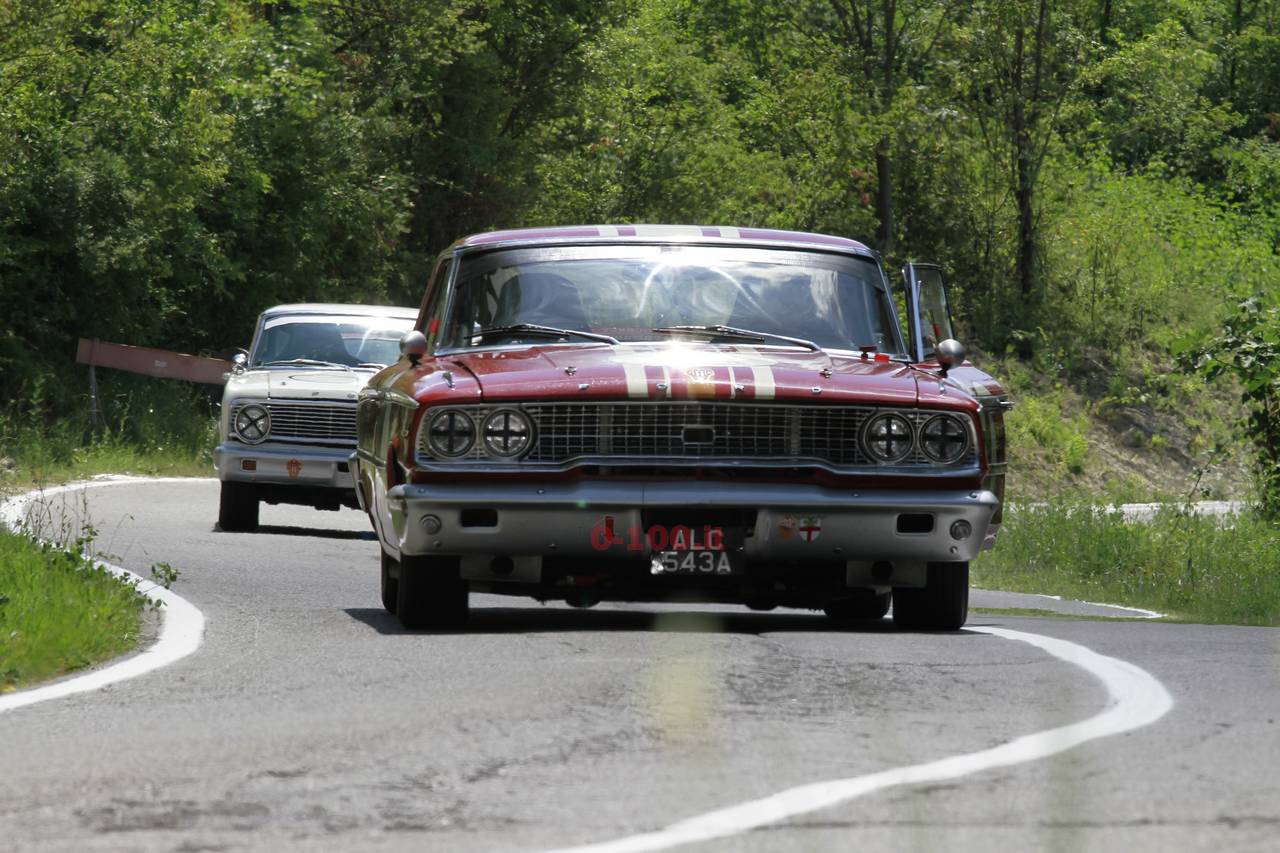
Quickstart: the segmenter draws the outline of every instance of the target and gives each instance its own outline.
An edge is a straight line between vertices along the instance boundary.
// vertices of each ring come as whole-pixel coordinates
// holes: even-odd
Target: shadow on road
[[[898,633],[890,619],[870,620],[839,625],[823,615],[791,612],[774,613],[730,612],[714,610],[575,610],[560,608],[539,608],[473,607],[466,627],[460,630],[421,632],[405,630],[394,616],[379,608],[344,608],[350,617],[386,635],[425,633],[450,634],[506,634],[609,631],[755,634],[787,632]]]
[[[260,525],[254,533],[246,535],[264,535],[303,536],[317,538],[324,538],[350,540],[376,541],[376,536],[373,531],[308,528],[293,526],[269,525]],[[215,526],[215,532],[226,532]]]

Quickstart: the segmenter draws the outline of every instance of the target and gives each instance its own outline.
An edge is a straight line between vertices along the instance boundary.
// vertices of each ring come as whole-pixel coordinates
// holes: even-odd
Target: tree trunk
[[[890,141],[885,137],[877,144],[876,151],[877,184],[876,207],[879,224],[877,237],[879,251],[886,256],[892,254],[895,248],[895,230],[893,192],[893,162],[890,152]]]

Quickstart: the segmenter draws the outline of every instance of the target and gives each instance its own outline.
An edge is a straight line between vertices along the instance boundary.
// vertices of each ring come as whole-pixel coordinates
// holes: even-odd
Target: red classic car
[[[899,325],[892,286],[876,254],[854,240],[824,235],[745,228],[621,225],[514,230],[475,235],[456,242],[435,264],[415,330],[404,336],[401,361],[376,375],[359,395],[357,452],[350,457],[359,501],[372,520],[382,549],[381,599],[406,627],[453,627],[466,620],[470,590],[589,605],[601,601],[695,600],[822,609],[836,620],[883,618],[892,601],[896,625],[954,631],[967,619],[969,559],[993,543],[999,525],[1005,463],[1003,411],[1009,405],[1001,385],[967,362],[952,334],[941,273],[935,266],[911,265],[904,272],[908,337]]]

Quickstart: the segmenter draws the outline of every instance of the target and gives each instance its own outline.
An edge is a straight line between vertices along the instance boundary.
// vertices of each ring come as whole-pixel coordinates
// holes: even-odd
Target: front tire
[[[893,619],[896,626],[907,629],[949,631],[959,630],[967,619],[969,587],[969,562],[928,563],[926,586],[919,588],[899,588],[893,592]]]
[[[469,614],[469,592],[467,583],[459,577],[459,558],[454,558],[401,554],[395,613],[405,629],[454,629],[464,625]]]
[[[221,530],[228,532],[253,532],[259,527],[259,516],[260,500],[254,486],[250,483],[223,481],[221,485],[219,508],[218,525]]]
[[[385,551],[381,551],[381,599],[385,610],[392,615],[397,614],[399,581],[398,582],[399,567],[398,562],[387,555]]]

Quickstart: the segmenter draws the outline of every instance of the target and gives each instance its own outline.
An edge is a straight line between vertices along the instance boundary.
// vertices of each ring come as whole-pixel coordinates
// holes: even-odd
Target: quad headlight
[[[969,443],[968,431],[963,423],[955,416],[939,414],[934,416],[925,422],[920,434],[919,443],[926,456],[932,461],[944,464],[953,463],[962,457],[968,449]]]
[[[270,414],[266,406],[254,403],[241,406],[236,412],[233,421],[233,428],[236,435],[242,442],[249,444],[259,444],[269,436],[271,424]]]
[[[435,456],[447,458],[456,458],[466,455],[471,449],[476,439],[474,423],[467,413],[454,409],[446,408],[431,416],[427,426],[427,444],[430,453]]]
[[[491,456],[502,459],[509,459],[522,455],[530,445],[533,431],[529,418],[520,411],[512,409],[503,409],[494,412],[485,419],[481,431],[485,451]]]
[[[895,413],[883,413],[874,416],[867,421],[863,429],[862,438],[864,449],[873,461],[884,464],[892,464],[906,459],[913,449],[915,436],[911,423],[902,415]]]
[[[486,459],[505,462],[513,461],[526,454],[534,444],[535,428],[529,416],[518,408],[504,408],[456,407],[448,406],[428,413],[418,439],[418,454],[425,461],[433,460],[482,461]]]

